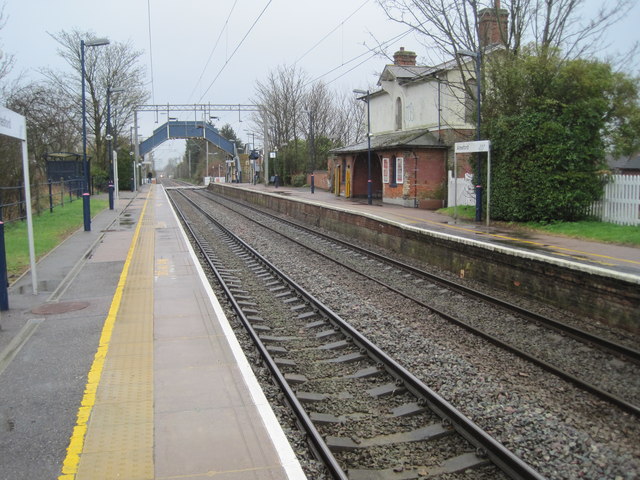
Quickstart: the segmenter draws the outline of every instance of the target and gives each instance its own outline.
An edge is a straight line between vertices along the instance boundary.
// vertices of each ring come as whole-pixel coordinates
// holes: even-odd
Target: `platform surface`
[[[121,200],[115,212],[104,211],[93,220],[91,232],[78,232],[35,268],[46,289],[33,294],[27,275],[10,289],[10,310],[0,317],[0,350],[5,358],[0,357],[0,479],[38,478],[81,479],[288,479],[306,478],[223,313],[160,186],[147,184],[138,194]]]

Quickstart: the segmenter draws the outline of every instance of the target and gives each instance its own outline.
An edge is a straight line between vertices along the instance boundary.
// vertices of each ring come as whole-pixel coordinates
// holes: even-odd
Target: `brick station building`
[[[412,207],[435,209],[445,206],[447,186],[447,170],[453,170],[453,146],[455,142],[473,139],[475,135],[475,87],[465,89],[459,61],[467,73],[467,86],[473,85],[474,59],[470,57],[460,57],[436,66],[416,65],[417,53],[400,48],[394,55],[394,63],[385,66],[379,78],[376,89],[360,98],[370,103],[371,179],[373,197],[388,203]],[[333,150],[328,166],[331,187],[336,194],[354,197],[366,197],[369,172],[368,143],[366,137],[362,142]],[[495,7],[479,11],[479,31],[485,52],[500,43],[501,34],[506,27],[507,13],[496,0]],[[460,178],[471,171],[467,158],[459,156],[456,177]]]

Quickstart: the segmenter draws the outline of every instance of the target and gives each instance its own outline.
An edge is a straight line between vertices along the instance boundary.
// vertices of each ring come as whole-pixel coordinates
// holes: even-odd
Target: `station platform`
[[[420,229],[436,232],[456,238],[463,238],[474,242],[490,244],[506,251],[517,251],[519,256],[528,256],[540,260],[559,262],[566,266],[573,264],[583,270],[591,270],[601,275],[617,277],[640,284],[640,248],[629,246],[602,243],[534,232],[526,232],[495,223],[489,225],[457,219],[429,210],[401,206],[382,202],[374,198],[372,205],[367,205],[367,198],[346,198],[318,188],[312,194],[309,187],[282,187],[276,188],[272,185],[242,183],[225,185],[235,188],[243,188],[265,193],[285,196],[292,199],[324,205],[332,208],[343,209],[363,215]]]
[[[9,287],[9,310],[0,314],[0,479],[187,479],[304,479],[303,471],[251,369],[160,185],[144,185],[138,193],[123,192],[114,211],[104,210],[93,218],[91,232],[78,231],[36,265],[38,282],[35,292],[28,273]]]

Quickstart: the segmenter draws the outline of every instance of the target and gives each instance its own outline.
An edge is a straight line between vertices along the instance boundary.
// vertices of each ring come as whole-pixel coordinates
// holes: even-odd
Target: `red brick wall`
[[[393,199],[403,199],[407,201],[425,199],[443,199],[446,179],[446,149],[422,149],[412,151],[389,151],[380,153],[382,157],[392,158],[393,155],[404,158],[404,183],[393,187],[388,183],[384,185],[384,198]]]
[[[329,179],[329,174],[327,170],[315,170],[314,173],[314,184],[315,188],[325,190],[329,190],[330,186]],[[311,186],[311,174],[308,173],[306,183]]]

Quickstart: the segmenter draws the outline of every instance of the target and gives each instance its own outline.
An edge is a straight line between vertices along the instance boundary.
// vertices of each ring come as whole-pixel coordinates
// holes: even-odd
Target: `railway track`
[[[327,466],[333,478],[366,479],[414,479],[447,474],[449,479],[473,469],[474,478],[542,479],[541,475],[483,431],[334,312],[227,229],[182,193],[171,194],[171,198],[217,279],[279,384],[317,454]],[[194,228],[190,219],[195,216],[207,219]]]
[[[592,333],[459,284],[378,253],[363,248],[244,204],[203,191],[201,194],[253,222],[352,271],[395,292],[437,314],[441,317],[548,371],[590,393],[636,416],[640,416],[640,385],[630,389],[629,379],[639,379],[638,365],[640,352],[629,346]],[[455,299],[459,294],[478,300],[477,308],[455,311]],[[489,304],[496,308],[487,310],[483,304]],[[557,348],[559,343],[567,344],[561,349]],[[593,368],[585,369],[585,364],[592,364]]]

